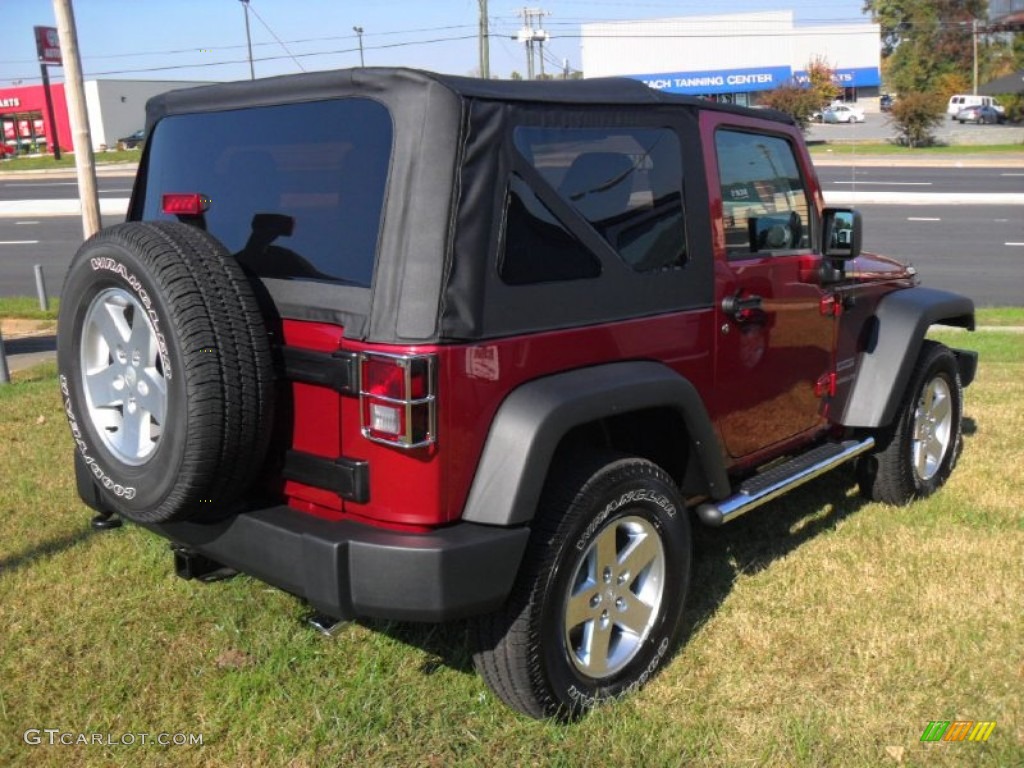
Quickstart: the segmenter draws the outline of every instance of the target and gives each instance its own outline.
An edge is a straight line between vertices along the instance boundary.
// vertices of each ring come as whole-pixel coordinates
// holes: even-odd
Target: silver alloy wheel
[[[601,679],[615,674],[628,664],[640,651],[660,613],[664,594],[666,558],[660,535],[649,521],[636,515],[615,519],[599,531],[577,564],[564,605],[564,641],[569,658],[578,671],[593,679]]]
[[[157,342],[157,334],[144,309],[133,295],[120,288],[108,288],[99,293],[91,302],[85,314],[80,348],[82,385],[90,421],[106,447],[118,460],[128,465],[137,466],[146,462],[156,448],[162,433],[167,410],[167,390]]]
[[[911,444],[911,458],[914,469],[920,480],[927,481],[936,475],[950,447],[953,418],[951,393],[948,384],[944,378],[937,376],[927,383],[919,398],[915,412]]]

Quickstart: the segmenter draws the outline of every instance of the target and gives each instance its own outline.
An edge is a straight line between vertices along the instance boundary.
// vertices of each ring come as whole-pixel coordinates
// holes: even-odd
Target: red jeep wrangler
[[[691,519],[714,527],[854,458],[864,494],[897,505],[931,493],[947,480],[961,448],[962,388],[972,381],[977,357],[924,339],[931,324],[974,328],[970,299],[916,285],[913,269],[860,251],[861,220],[852,210],[826,208],[799,129],[784,116],[658,93],[633,80],[498,83],[398,69],[359,69],[177,90],[149,102],[146,144],[127,221],[85,242],[69,269],[60,309],[60,383],[74,441],[79,494],[102,515],[125,517],[172,541],[184,576],[226,565],[296,594],[332,620],[362,616],[425,622],[475,617],[478,668],[503,702],[532,715],[571,717],[644,683],[664,661],[679,633],[691,562]]]

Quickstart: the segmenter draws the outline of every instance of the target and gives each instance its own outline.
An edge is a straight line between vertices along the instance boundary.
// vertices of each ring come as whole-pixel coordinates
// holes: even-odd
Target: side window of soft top
[[[811,249],[812,211],[807,190],[792,145],[785,138],[738,130],[719,129],[715,137],[727,254],[731,258],[743,258],[755,253],[781,253]]]
[[[670,129],[630,127],[612,128],[545,128],[521,126],[514,131],[515,147],[551,189],[598,233],[628,266],[639,273],[684,267],[687,257],[682,191],[682,163],[679,139]],[[517,284],[588,278],[600,275],[600,262],[571,234],[572,226],[541,205],[523,181],[516,176],[511,185],[507,204],[504,249],[499,269],[504,282]]]

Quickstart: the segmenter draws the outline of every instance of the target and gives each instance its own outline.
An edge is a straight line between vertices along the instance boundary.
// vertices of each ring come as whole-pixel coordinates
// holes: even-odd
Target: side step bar
[[[702,522],[710,526],[719,526],[833,469],[843,463],[874,448],[876,442],[872,436],[860,441],[850,440],[839,443],[827,443],[743,482],[732,496],[715,503],[706,503],[698,506],[697,512]]]

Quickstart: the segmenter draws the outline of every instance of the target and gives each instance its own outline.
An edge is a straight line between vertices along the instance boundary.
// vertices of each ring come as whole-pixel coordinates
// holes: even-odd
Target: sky
[[[359,66],[359,39],[353,27],[362,27],[365,66],[406,66],[462,75],[478,74],[477,34],[480,0],[396,0],[352,2],[345,0],[251,0],[249,17],[256,77]],[[240,0],[73,0],[85,78],[211,81],[249,79],[244,7]],[[636,0],[549,0],[528,5],[548,12],[542,23],[551,38],[545,46],[546,71],[560,68],[566,59],[572,68],[580,67],[579,26],[582,22],[653,18],[747,11],[794,10],[798,25],[865,21],[861,0],[732,0],[713,9],[706,0]],[[32,26],[56,26],[51,0],[0,0],[0,88],[40,83]],[[520,13],[525,4],[501,0],[488,0],[491,76],[508,77],[512,71],[527,72],[524,46],[512,39],[523,23]],[[61,82],[62,69],[51,67],[51,80]]]

